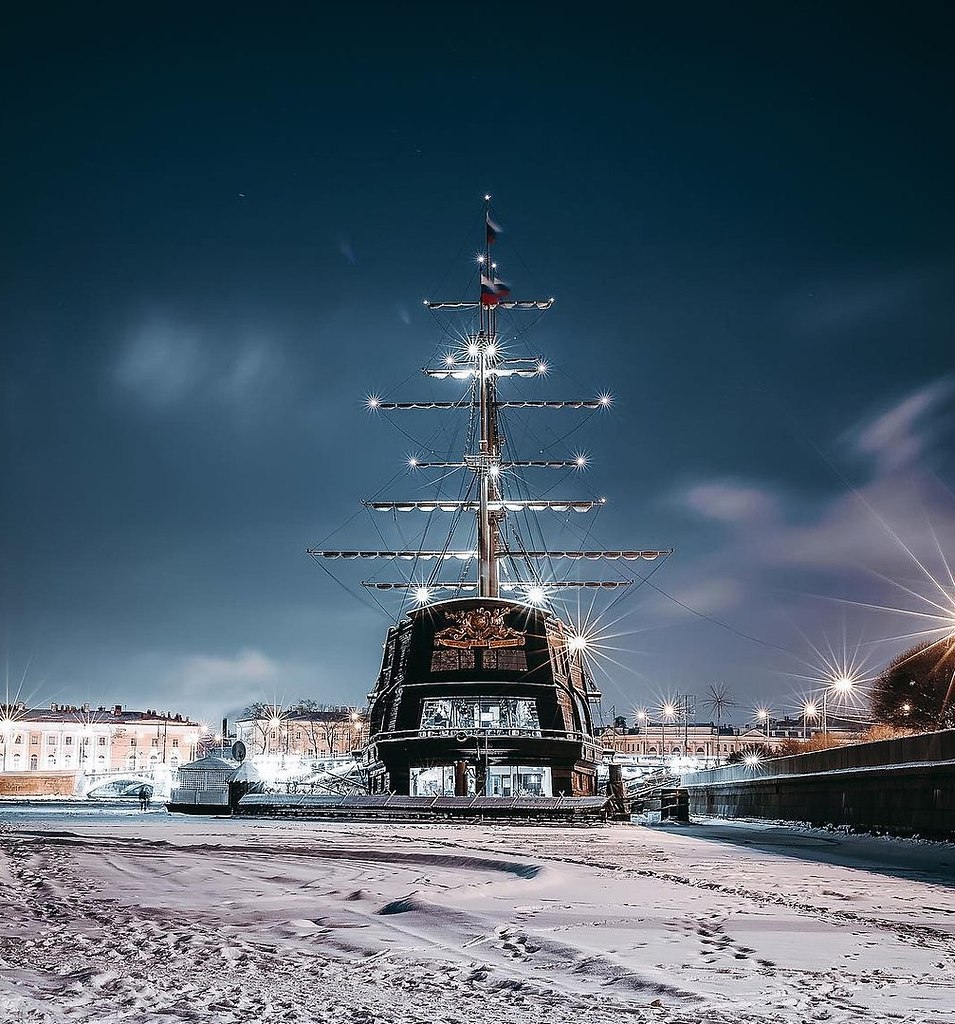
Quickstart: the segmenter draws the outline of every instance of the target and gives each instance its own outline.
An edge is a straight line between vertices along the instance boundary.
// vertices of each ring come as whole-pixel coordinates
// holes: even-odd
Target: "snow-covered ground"
[[[955,846],[836,835],[792,827],[705,822],[686,827],[524,827],[481,825],[342,824],[187,818],[164,813],[26,813],[0,809],[0,1021],[421,1022],[455,1024],[657,1022],[664,1024],[770,1022],[955,1022]]]

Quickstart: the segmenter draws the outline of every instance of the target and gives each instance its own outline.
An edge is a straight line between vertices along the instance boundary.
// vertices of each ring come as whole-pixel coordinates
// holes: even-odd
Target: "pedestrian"
[[[140,810],[144,811],[148,808],[149,802],[149,795],[147,787],[145,785],[140,787],[138,794]]]

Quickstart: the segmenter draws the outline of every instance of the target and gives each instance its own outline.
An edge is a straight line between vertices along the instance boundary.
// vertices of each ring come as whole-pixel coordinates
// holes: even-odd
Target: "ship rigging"
[[[483,251],[477,255],[480,283],[478,295],[461,301],[425,301],[430,312],[460,311],[471,319],[442,363],[422,369],[428,378],[467,384],[466,393],[455,401],[385,401],[374,395],[367,400],[371,411],[451,410],[470,413],[468,436],[460,458],[441,459],[426,452],[408,458],[409,469],[467,473],[458,496],[418,500],[366,500],[362,504],[373,512],[451,514],[443,544],[413,548],[333,550],[309,547],[308,554],[317,559],[386,559],[393,563],[412,562],[412,571],[395,580],[365,580],[362,586],[379,591],[403,591],[413,599],[413,610],[389,629],[381,671],[370,698],[372,735],[366,758],[372,790],[411,794],[415,789],[415,773],[437,764],[454,766],[456,794],[513,791],[522,765],[549,772],[553,794],[583,795],[593,792],[599,750],[594,742],[590,704],[599,699],[579,636],[548,605],[567,588],[600,591],[630,586],[634,579],[623,572],[611,578],[581,579],[558,578],[553,562],[651,561],[671,555],[671,549],[553,549],[525,543],[518,519],[539,513],[590,513],[604,505],[605,498],[532,496],[522,470],[586,468],[587,456],[577,452],[564,459],[522,459],[512,448],[503,420],[509,410],[606,410],[612,403],[609,393],[590,398],[547,400],[500,395],[498,390],[521,378],[543,378],[549,370],[543,358],[513,356],[499,333],[501,311],[548,311],[554,299],[513,299],[492,255],[500,230],[492,216],[489,196],[485,198]],[[474,517],[470,544],[455,546],[463,517]],[[458,564],[457,576],[449,578],[443,567]],[[507,767],[518,769],[507,787]],[[418,576],[418,562],[427,567],[427,577]]]

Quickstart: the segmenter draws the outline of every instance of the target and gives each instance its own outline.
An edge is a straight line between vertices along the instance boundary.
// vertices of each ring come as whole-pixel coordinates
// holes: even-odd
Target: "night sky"
[[[421,299],[462,296],[473,282],[486,191],[504,231],[495,253],[515,295],[558,300],[521,342],[554,366],[549,378],[521,385],[526,397],[615,397],[610,413],[544,412],[512,434],[556,459],[582,448],[593,457],[587,474],[531,478],[552,496],[609,498],[593,522],[551,520],[556,545],[619,547],[675,547],[675,556],[612,608],[616,667],[603,662],[597,678],[617,714],[722,680],[737,697],[739,722],[758,704],[788,711],[823,668],[818,653],[844,648],[872,671],[937,620],[955,590],[943,560],[955,561],[953,458],[955,209],[950,4],[809,3],[556,6],[237,4],[39,5],[7,8],[0,46],[3,110],[0,318],[2,329],[2,625],[11,696],[225,715],[256,699],[363,702],[378,669],[382,639],[399,599],[382,595],[383,613],[356,584],[376,567],[331,565],[343,587],[304,554],[308,545],[376,548],[393,523],[358,508],[396,475],[382,497],[430,497],[402,463],[439,426],[436,413],[370,416],[365,395],[449,400],[461,390],[415,372],[447,344]]]

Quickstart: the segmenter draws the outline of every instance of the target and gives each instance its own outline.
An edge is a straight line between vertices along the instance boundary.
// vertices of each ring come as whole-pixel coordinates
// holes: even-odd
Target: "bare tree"
[[[251,731],[247,738],[251,747],[250,753],[257,754],[264,754],[267,750],[269,729],[271,728],[271,721],[278,713],[278,709],[273,705],[260,702],[253,702],[244,710],[244,718],[251,720]]]
[[[724,682],[710,683],[705,690],[701,705],[714,715],[718,733],[722,724],[723,717],[729,709],[738,706]]]
[[[311,698],[302,698],[288,710],[291,715],[301,715],[302,717],[297,724],[303,729],[307,736],[309,747],[309,752],[312,757],[319,757],[319,741],[321,733],[319,717],[321,706]]]

